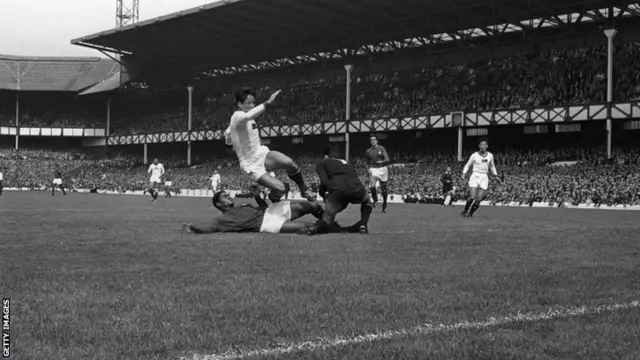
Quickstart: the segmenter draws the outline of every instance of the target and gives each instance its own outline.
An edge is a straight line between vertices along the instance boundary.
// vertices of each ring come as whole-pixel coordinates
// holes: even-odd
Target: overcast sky
[[[76,38],[102,31],[115,28],[115,18],[116,0],[0,0],[0,54],[38,56],[105,56],[98,51],[70,44],[70,40]],[[140,21],[213,2],[216,0],[140,0]],[[127,5],[132,0],[123,0]]]

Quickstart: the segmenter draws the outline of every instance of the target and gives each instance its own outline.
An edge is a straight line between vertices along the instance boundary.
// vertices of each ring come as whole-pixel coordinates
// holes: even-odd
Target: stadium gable
[[[0,90],[23,91],[45,91],[68,92],[77,92],[101,82],[119,72],[120,68],[119,64],[113,60],[94,57],[22,57],[6,55],[0,55]]]

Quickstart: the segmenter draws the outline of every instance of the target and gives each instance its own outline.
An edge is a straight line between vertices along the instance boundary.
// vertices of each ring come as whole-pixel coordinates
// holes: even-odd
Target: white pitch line
[[[230,351],[223,354],[201,355],[195,355],[191,358],[181,357],[180,360],[223,360],[244,359],[267,356],[284,355],[299,352],[308,352],[364,343],[369,343],[382,340],[405,337],[418,334],[423,335],[461,330],[475,330],[518,323],[531,323],[543,321],[609,312],[613,312],[621,310],[640,308],[640,301],[633,301],[625,304],[604,305],[596,306],[584,306],[566,309],[551,309],[547,312],[536,314],[532,313],[526,314],[518,314],[502,317],[493,318],[483,321],[464,321],[448,325],[426,324],[405,329],[368,334],[352,337],[338,337],[330,339],[327,338],[295,344],[284,344],[274,349],[262,349],[247,351]]]

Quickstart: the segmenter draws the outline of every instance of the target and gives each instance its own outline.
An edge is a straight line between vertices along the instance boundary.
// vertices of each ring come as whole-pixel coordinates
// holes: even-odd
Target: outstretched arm
[[[208,234],[212,233],[219,232],[219,230],[216,223],[209,225],[201,227],[196,226],[190,223],[183,223],[182,226],[182,230],[188,232],[196,234]]]
[[[231,126],[229,127],[234,127],[238,125],[254,119],[260,115],[265,112],[266,108],[265,104],[260,104],[249,111],[245,113],[241,112],[236,112],[233,116],[231,122]]]

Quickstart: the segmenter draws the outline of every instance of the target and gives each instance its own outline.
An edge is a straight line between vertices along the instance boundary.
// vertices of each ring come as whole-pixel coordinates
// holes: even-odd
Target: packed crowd
[[[522,55],[481,62],[466,62],[431,68],[422,68],[399,72],[370,74],[355,76],[352,83],[352,119],[366,119],[429,114],[439,114],[457,110],[474,111],[572,105],[604,102],[606,97],[606,45],[591,47],[555,49],[533,55]],[[342,76],[328,79],[304,80],[291,83],[265,85],[258,88],[259,97],[264,98],[277,89],[283,89],[278,106],[260,119],[261,124],[276,125],[338,121],[344,118],[344,92],[346,78]],[[167,97],[170,101],[162,101],[163,106],[146,111],[144,106],[137,106],[134,111],[123,111],[122,125],[115,127],[117,132],[123,134],[186,129],[186,90]],[[614,101],[640,100],[640,42],[630,42],[617,46],[615,54],[614,77]],[[192,125],[194,129],[224,129],[235,106],[232,93],[195,97]]]
[[[387,73],[373,73],[353,76],[352,84],[352,119],[366,119],[444,113],[457,110],[474,111],[570,105],[604,102],[606,95],[606,45],[591,47],[579,47],[555,49],[533,55],[521,55],[478,62],[464,62],[442,66]],[[275,125],[337,121],[344,118],[344,92],[346,77],[337,77],[257,86],[259,97],[264,98],[277,89],[284,90],[277,106],[260,120],[260,124]],[[180,89],[173,92],[145,94],[141,96],[125,93],[122,98],[112,102],[111,134],[128,134],[187,130],[187,90]],[[52,99],[50,95],[26,94],[21,98],[20,126],[85,127],[104,127],[106,115],[104,99],[68,98]],[[635,41],[617,45],[614,58],[614,101],[640,100],[640,42]],[[195,89],[192,123],[192,129],[224,129],[235,106],[231,92],[225,93],[212,92],[205,89]],[[15,125],[15,96],[5,92],[0,95],[0,125]]]
[[[509,203],[530,204],[534,202],[545,202],[558,205],[564,203],[585,203],[597,205],[640,205],[640,172],[636,171],[640,160],[640,151],[636,149],[616,149],[614,161],[606,161],[601,148],[577,149],[562,148],[557,150],[537,151],[525,151],[513,150],[503,153],[494,153],[498,170],[504,177],[503,183],[492,182],[487,199],[495,203]],[[64,175],[67,186],[72,188],[97,189],[125,192],[145,189],[148,181],[147,166],[141,163],[141,159],[126,155],[120,155],[110,158],[95,160],[79,152],[34,150],[23,150],[17,153],[13,150],[0,150],[0,166],[7,167],[5,174],[5,186],[43,189],[50,186],[54,169],[59,169]],[[455,175],[460,174],[464,163],[458,163],[453,154],[443,152],[415,154],[416,162],[403,163],[405,155],[390,153],[395,162],[391,167],[390,193],[402,196],[408,202],[420,200],[432,201],[441,198],[440,176],[446,168],[451,166]],[[237,161],[225,154],[202,162],[193,166],[177,163],[167,166],[166,180],[172,181],[176,187],[184,189],[208,189],[213,171],[218,170],[222,179],[222,186],[227,189],[246,191],[253,183],[240,172]],[[317,187],[318,180],[314,170],[319,158],[305,153],[296,158],[308,183]],[[351,159],[366,184],[367,172],[363,158]],[[466,180],[458,179],[455,185],[457,189],[456,199],[465,198]],[[279,172],[279,177],[286,181],[286,174]],[[569,165],[558,165],[561,161]]]

